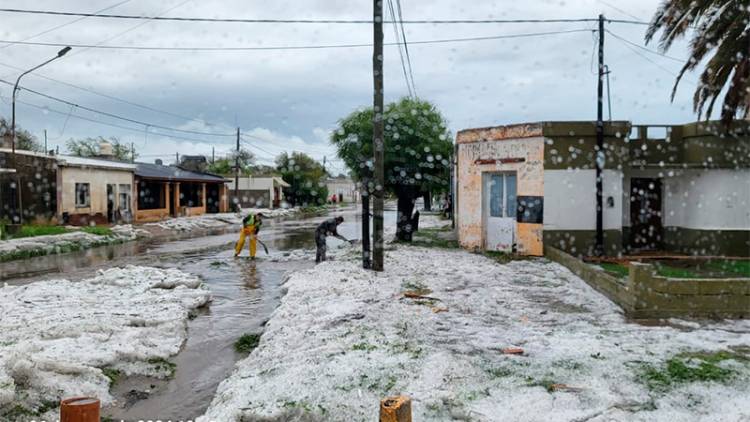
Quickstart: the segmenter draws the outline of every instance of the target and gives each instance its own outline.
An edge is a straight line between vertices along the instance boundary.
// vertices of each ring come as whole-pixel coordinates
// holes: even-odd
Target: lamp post
[[[69,52],[72,48],[68,46],[59,51],[56,56],[20,74],[15,83],[12,94],[12,116],[11,129],[12,141],[11,139],[12,147],[12,153],[13,163],[15,166],[15,155],[16,133],[16,116],[15,107],[18,88],[19,83],[22,77],[29,73],[30,73],[57,59],[62,57]]]
[[[11,132],[11,145],[12,149],[11,158],[11,168],[16,169],[16,195],[11,196],[11,201],[16,203],[11,205],[11,209],[18,213],[18,224],[22,223],[23,217],[21,206],[21,192],[20,173],[17,168],[16,163],[16,156],[15,152],[16,142],[16,99],[18,88],[21,78],[27,74],[32,72],[57,59],[62,57],[70,51],[71,47],[67,46],[59,51],[56,56],[20,74],[15,82],[12,93],[12,109]],[[15,224],[16,223],[15,218],[13,218]]]

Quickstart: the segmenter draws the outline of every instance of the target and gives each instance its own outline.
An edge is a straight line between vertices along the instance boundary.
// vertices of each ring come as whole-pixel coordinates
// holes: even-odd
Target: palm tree
[[[686,72],[694,69],[706,58],[710,56],[700,76],[700,82],[694,94],[693,103],[694,110],[700,119],[706,107],[706,120],[710,117],[715,103],[723,89],[728,85],[720,117],[727,125],[738,115],[748,118],[750,107],[750,37],[749,33],[750,9],[746,0],[664,0],[654,16],[646,34],[646,43],[650,42],[658,32],[662,31],[659,41],[659,47],[662,52],[666,52],[675,40],[684,36],[692,30],[691,49],[690,57],[678,74],[671,96],[673,101],[680,80]]]

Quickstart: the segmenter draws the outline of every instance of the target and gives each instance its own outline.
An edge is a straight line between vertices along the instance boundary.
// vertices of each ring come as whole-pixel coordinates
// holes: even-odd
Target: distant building
[[[359,202],[359,191],[356,183],[351,178],[337,177],[327,179],[326,184],[329,197],[336,195],[337,202],[351,203],[355,203]]]
[[[155,221],[172,216],[201,215],[207,213],[227,212],[229,208],[227,192],[224,178],[213,174],[187,170],[176,166],[165,166],[158,162],[154,164],[138,163],[135,170],[136,192],[137,201],[135,218],[137,222]]]
[[[605,253],[610,256],[625,252],[660,251],[707,255],[749,256],[750,249],[750,122],[738,121],[727,135],[717,122],[667,126],[639,126],[623,121],[605,122],[605,159],[603,173],[603,220]],[[545,246],[554,246],[576,255],[592,255],[596,233],[596,209],[595,168],[596,122],[544,122],[463,130],[457,133],[455,204],[458,237],[462,246],[473,249],[512,251],[527,255],[541,255]]]
[[[228,189],[231,203],[238,204],[243,208],[277,208],[281,206],[284,200],[283,189],[291,186],[280,177],[272,176],[268,177],[240,177],[239,180],[237,196],[235,198],[235,182],[234,178],[228,178]]]

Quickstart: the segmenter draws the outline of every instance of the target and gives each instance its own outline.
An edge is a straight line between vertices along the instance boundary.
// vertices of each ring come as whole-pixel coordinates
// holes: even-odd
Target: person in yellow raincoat
[[[257,235],[262,225],[263,213],[258,213],[256,214],[250,214],[243,219],[243,226],[240,233],[240,237],[235,247],[235,257],[239,256],[245,244],[246,237],[249,237],[249,251],[251,260],[255,258],[257,245]]]

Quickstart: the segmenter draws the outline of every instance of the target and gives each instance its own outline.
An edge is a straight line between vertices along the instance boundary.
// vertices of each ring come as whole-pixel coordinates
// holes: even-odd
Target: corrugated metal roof
[[[137,167],[135,171],[135,175],[142,178],[168,180],[173,181],[188,181],[211,182],[217,182],[224,183],[226,180],[222,177],[206,173],[202,173],[185,170],[175,166],[168,166],[145,163],[136,163]]]
[[[117,170],[130,171],[135,171],[136,165],[134,164],[108,160],[102,159],[63,155],[56,155],[59,165],[65,166],[86,167],[92,167]]]

